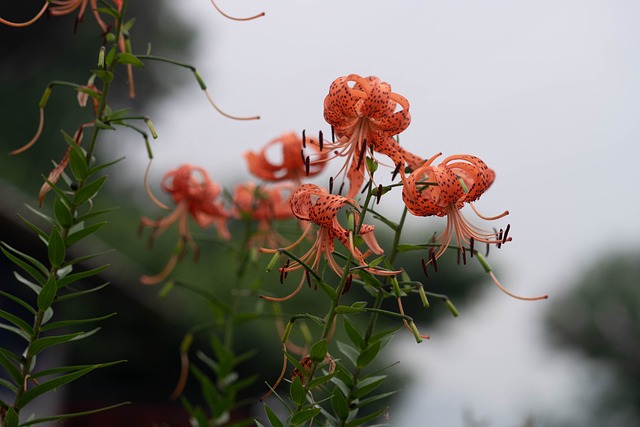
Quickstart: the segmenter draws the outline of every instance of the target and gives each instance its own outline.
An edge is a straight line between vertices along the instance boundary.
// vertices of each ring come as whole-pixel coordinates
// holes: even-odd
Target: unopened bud
[[[453,315],[454,317],[458,317],[459,315],[459,313],[457,309],[451,300],[447,298],[445,301],[444,301],[447,306],[447,307]]]
[[[418,289],[420,298],[424,308],[428,308],[430,305],[426,294],[422,285]]]
[[[99,53],[98,64],[98,68],[103,69],[105,68],[105,48],[103,45],[100,49]]]
[[[156,139],[158,138],[158,135],[154,126],[150,118],[148,117],[147,116],[144,120],[148,127],[150,131],[153,138]]]

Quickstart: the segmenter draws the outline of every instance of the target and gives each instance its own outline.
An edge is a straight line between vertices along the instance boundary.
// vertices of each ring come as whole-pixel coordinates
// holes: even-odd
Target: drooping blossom
[[[301,237],[291,245],[283,249],[289,250],[299,244],[310,231],[315,223],[318,227],[313,246],[303,255],[299,257],[300,261],[317,273],[323,258],[338,276],[343,276],[345,268],[338,264],[333,255],[335,247],[334,240],[336,239],[352,253],[353,261],[369,272],[380,275],[394,275],[400,272],[368,267],[365,258],[372,254],[382,254],[383,250],[379,245],[373,232],[375,228],[373,225],[362,224],[358,233],[369,249],[363,254],[354,244],[354,233],[341,225],[337,217],[341,209],[348,205],[358,207],[354,200],[339,195],[331,194],[325,189],[314,184],[303,184],[293,194],[290,200],[291,210],[297,219],[310,222]],[[304,265],[297,261],[292,261],[280,269],[281,274],[285,275],[290,272],[303,269]],[[304,275],[297,289],[287,297],[281,298],[262,297],[269,300],[281,301],[291,298],[300,290],[305,280]],[[274,253],[280,251],[277,249],[260,249],[267,253]],[[355,223],[358,224],[358,215],[354,214]]]
[[[445,230],[438,238],[440,246],[435,255],[436,260],[445,252],[454,236],[457,246],[461,248],[472,243],[502,244],[511,239],[494,231],[485,231],[470,223],[462,214],[460,210],[466,203],[470,203],[478,199],[489,187],[495,179],[495,173],[480,158],[470,155],[453,155],[446,158],[437,166],[432,163],[442,154],[438,153],[417,168],[403,180],[402,198],[409,211],[416,216],[434,216],[447,217],[447,224]],[[508,210],[493,218],[482,217],[483,219],[494,220],[508,215]]]
[[[481,219],[489,221],[496,220],[509,214],[508,210],[491,218],[480,214],[472,204],[491,186],[495,178],[495,172],[480,159],[472,155],[460,154],[449,156],[436,166],[434,162],[442,153],[438,153],[432,157],[406,177],[402,176],[403,184],[402,198],[411,214],[419,216],[447,216],[446,229],[436,238],[439,248],[433,253],[430,262],[434,263],[447,249],[454,238],[464,261],[467,248],[470,256],[474,256],[474,243],[481,243],[499,246],[512,240],[508,235],[509,225],[503,231],[486,231],[468,221],[461,213],[461,209],[467,202]],[[517,299],[528,300],[546,299],[546,295],[534,297],[521,297],[510,292],[501,285],[491,270],[485,266],[486,271],[500,290]]]
[[[188,222],[190,216],[201,229],[213,224],[221,238],[227,239],[231,237],[227,224],[230,214],[218,199],[221,194],[221,187],[212,181],[207,173],[203,168],[185,164],[166,173],[163,177],[161,184],[162,190],[170,195],[175,205],[174,210],[166,217],[156,220],[145,217],[141,218],[140,225],[141,229],[148,227],[153,229],[150,238],[150,243],[169,228],[172,224],[177,222],[179,238],[177,249],[162,272],[155,276],[142,276],[140,281],[144,284],[155,284],[160,282],[168,276],[187,249],[187,244],[194,252],[197,259],[198,247],[192,237]]]
[[[250,173],[262,180],[271,182],[282,181],[291,181],[297,185],[299,185],[303,177],[315,176],[324,169],[325,162],[319,161],[310,164],[304,152],[303,141],[295,132],[288,132],[270,141],[258,152],[249,151],[244,154]],[[313,138],[305,137],[309,143],[309,147],[320,156],[318,160],[325,160],[327,153],[320,150],[317,140]],[[273,158],[281,158],[279,162]]]
[[[366,165],[364,159],[368,151],[384,154],[391,159],[394,167],[401,171],[407,165],[413,168],[417,167],[424,161],[419,156],[412,154],[398,144],[394,137],[406,129],[411,121],[407,99],[391,90],[391,86],[374,76],[364,77],[354,74],[338,78],[331,84],[329,93],[324,99],[324,119],[331,125],[337,140],[331,147],[336,156],[347,158],[339,173],[346,172],[346,176],[349,181],[349,189],[346,196],[353,199],[363,184]]]
[[[248,243],[252,247],[269,246],[279,246],[287,240],[273,228],[273,222],[286,220],[294,218],[288,201],[293,190],[293,184],[282,183],[270,186],[257,186],[253,181],[235,186],[233,197],[233,206],[232,215],[239,219],[250,219],[257,222],[257,229]]]

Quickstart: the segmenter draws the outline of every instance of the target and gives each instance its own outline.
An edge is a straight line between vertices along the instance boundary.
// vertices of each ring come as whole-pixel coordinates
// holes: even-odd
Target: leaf
[[[353,347],[341,341],[337,341],[337,344],[338,348],[347,358],[354,366],[356,366],[356,362],[359,355],[359,352]]]
[[[17,327],[9,325],[2,323],[0,323],[0,330],[4,329],[4,330],[15,333],[15,334],[29,342],[31,337],[24,331]]]
[[[297,406],[302,406],[307,402],[306,397],[306,392],[299,376],[296,376],[291,383],[289,393],[290,391],[290,397],[293,403]]]
[[[134,55],[129,53],[120,53],[116,56],[116,60],[118,63],[125,64],[130,64],[134,66],[144,68],[144,63]]]
[[[265,412],[269,421],[270,422],[272,427],[284,427],[284,424],[279,420],[277,416],[270,407],[266,404],[264,404],[264,406]]]
[[[18,363],[18,357],[12,353],[7,350],[0,348],[0,365],[8,372],[12,379],[15,384],[22,384],[22,375],[20,369],[17,367]]]
[[[50,276],[46,283],[41,289],[38,295],[37,300],[38,309],[43,311],[49,308],[53,303],[57,294],[58,286],[56,281],[55,276]]]
[[[346,420],[348,416],[350,411],[348,403],[345,396],[340,389],[336,387],[333,394],[331,398],[331,404],[333,411],[337,417],[342,420]]]
[[[81,188],[76,191],[74,201],[76,205],[80,205],[84,203],[95,196],[99,191],[102,187],[107,178],[106,176],[103,176],[85,185]]]
[[[48,234],[42,230],[37,226],[34,224],[30,222],[25,218],[19,214],[16,215],[23,221],[23,222],[26,226],[37,234],[42,238],[46,240],[48,238]]]
[[[33,331],[32,327],[26,322],[19,317],[12,314],[1,309],[0,310],[0,318],[4,318],[6,320],[10,322],[20,329],[24,331],[28,335],[32,335]]]
[[[309,353],[311,360],[315,363],[319,363],[324,361],[328,351],[326,338],[317,342],[312,345]]]
[[[44,284],[46,280],[45,278],[49,271],[40,262],[29,256],[15,249],[3,242],[0,248],[5,255],[13,262],[34,278],[40,285]],[[19,255],[22,258],[18,258]]]
[[[64,261],[64,258],[66,254],[66,250],[65,243],[57,228],[58,227],[54,227],[51,232],[48,243],[48,257],[50,262],[53,267],[60,267]]]
[[[364,310],[363,308],[348,306],[342,305],[340,305],[335,308],[336,313],[341,314],[361,313],[365,311]]]
[[[71,341],[83,339],[87,337],[92,335],[101,328],[96,328],[88,332],[79,332],[68,334],[51,336],[39,338],[32,342],[28,349],[28,355],[31,356],[35,355],[39,353],[45,349],[52,346],[62,344]]]
[[[25,392],[18,401],[16,407],[21,408],[34,399],[47,392],[69,383],[79,378],[96,369],[111,365],[109,364],[97,364],[78,371],[63,375],[51,380],[39,384]]]
[[[97,275],[106,269],[111,265],[107,264],[97,268],[85,271],[70,274],[58,280],[58,288],[64,287],[71,283],[79,281],[83,279]]]
[[[12,383],[2,378],[0,378],[0,385],[8,390],[13,394],[18,390],[18,387]]]
[[[302,410],[294,414],[290,418],[289,423],[294,426],[303,424],[303,423],[319,414],[321,409],[320,407],[313,407],[306,409]]]
[[[310,390],[315,388],[328,382],[335,376],[335,372],[330,374],[326,375],[313,379],[312,381],[308,383],[308,387]]]
[[[117,404],[98,408],[96,409],[85,411],[58,415],[40,418],[29,420],[21,424],[20,427],[24,427],[51,421],[57,421],[57,422],[69,419],[98,413],[117,408],[132,403],[130,402],[122,402]]]
[[[14,408],[10,406],[4,416],[4,427],[19,427],[19,417],[17,413]]]
[[[58,297],[58,301],[61,301],[78,297],[101,290],[102,289],[110,284],[109,282],[105,282],[104,284],[88,289],[80,291],[75,291],[72,293],[64,295],[59,295]]]
[[[29,280],[18,273],[19,272],[13,271],[14,276],[18,282],[25,285],[37,295],[40,292],[41,286]],[[28,303],[12,295],[6,294],[6,296],[17,302],[28,310],[35,314],[36,310]]]
[[[351,341],[355,346],[357,348],[361,350],[366,347],[366,343],[357,327],[351,322],[348,318],[344,317],[344,328]]]
[[[364,379],[358,383],[356,389],[353,393],[355,397],[360,398],[365,396],[380,386],[387,376],[385,375],[380,375],[378,376],[374,376]]]
[[[86,157],[82,151],[75,142],[71,147],[69,160],[69,164],[74,175],[77,181],[84,181],[88,176],[89,166],[88,168]]]
[[[70,228],[73,222],[73,217],[71,212],[69,209],[60,198],[56,198],[54,202],[54,214],[57,220],[61,227],[66,228]]]
[[[375,359],[381,348],[381,341],[376,341],[368,346],[357,358],[357,368],[363,368],[369,364]]]
[[[83,319],[75,320],[67,320],[55,322],[46,325],[41,328],[43,332],[59,328],[73,326],[78,326],[83,324],[99,322],[115,316],[118,313],[112,313],[107,315],[99,317]]]
[[[377,418],[386,412],[388,408],[384,407],[379,410],[372,413],[363,417],[359,418],[347,423],[345,427],[354,427],[367,424],[368,422],[373,420]]]
[[[389,392],[383,393],[364,399],[360,399],[358,402],[358,408],[362,408],[376,401],[380,400],[385,399],[397,393],[397,391],[393,391]]]
[[[96,232],[105,225],[108,223],[104,220],[103,222],[99,222],[88,226],[81,229],[69,235],[65,240],[65,242],[68,247],[74,244],[78,241]]]

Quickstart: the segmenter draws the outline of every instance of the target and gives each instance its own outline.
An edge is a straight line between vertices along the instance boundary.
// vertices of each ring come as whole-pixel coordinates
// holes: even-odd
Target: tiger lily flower
[[[294,217],[289,204],[289,198],[294,186],[287,184],[281,184],[269,187],[265,186],[257,186],[253,181],[236,186],[233,197],[233,216],[240,219],[246,218],[257,222],[257,231],[248,243],[252,246],[277,246],[286,240],[272,226],[273,221],[293,219]]]
[[[198,255],[198,248],[191,235],[188,224],[190,216],[201,229],[213,224],[222,239],[229,239],[231,235],[227,227],[227,221],[230,216],[221,202],[217,201],[221,193],[221,187],[213,182],[204,169],[187,164],[176,169],[171,170],[164,175],[161,184],[161,189],[170,195],[176,206],[172,213],[165,217],[157,220],[142,217],[140,223],[140,230],[149,227],[153,229],[150,238],[150,243],[165,231],[174,223],[178,223],[179,240],[177,249],[162,272],[155,276],[142,276],[140,280],[142,284],[157,284],[166,278],[186,251],[187,243],[195,253],[196,260]],[[155,203],[163,207],[156,199],[152,197]]]
[[[420,157],[412,154],[399,145],[393,137],[406,129],[411,121],[407,99],[391,90],[391,86],[374,76],[364,77],[354,74],[335,79],[331,86],[329,92],[324,101],[324,119],[331,125],[337,140],[331,147],[336,156],[347,158],[345,164],[339,173],[345,172],[350,185],[346,197],[353,198],[358,193],[364,181],[364,157],[368,150],[386,155],[401,172],[406,163],[413,169],[424,162]],[[395,111],[399,105],[401,110]]]
[[[409,211],[415,216],[447,216],[447,224],[445,230],[439,238],[441,245],[435,255],[437,260],[446,250],[455,233],[456,242],[459,247],[477,242],[491,244],[501,244],[512,239],[495,232],[486,232],[468,222],[460,212],[465,203],[470,203],[478,199],[489,187],[495,179],[495,174],[480,158],[469,155],[453,155],[448,157],[436,166],[432,164],[442,153],[437,153],[403,180],[403,188],[402,197]],[[491,220],[498,219],[508,215],[508,210],[499,215],[491,218],[480,216],[484,219]]]
[[[288,132],[270,141],[258,152],[249,151],[244,154],[250,173],[262,180],[271,182],[289,180],[299,185],[302,177],[307,176],[308,177],[318,175],[323,169],[326,163],[322,162],[308,163],[307,158],[304,153],[303,141],[295,132]],[[315,152],[321,156],[320,160],[324,160],[327,156],[319,148],[319,144],[315,138],[310,138],[304,137],[309,140],[310,146]],[[280,146],[280,152],[281,162],[277,163],[269,159],[268,153],[273,150],[277,150],[276,146]]]
[[[358,233],[369,249],[363,254],[353,243],[353,231],[345,229],[338,221],[337,216],[340,210],[347,205],[358,207],[354,200],[342,196],[331,194],[325,189],[314,184],[303,184],[292,195],[290,201],[291,210],[296,218],[309,222],[302,235],[297,241],[284,249],[289,250],[299,244],[310,231],[313,224],[319,226],[313,246],[303,255],[299,258],[301,262],[296,261],[289,263],[280,269],[281,274],[285,275],[290,272],[304,268],[303,263],[316,272],[320,267],[323,256],[332,270],[341,278],[344,274],[344,267],[340,266],[334,258],[333,253],[335,248],[334,239],[338,239],[351,253],[355,261],[365,270],[374,274],[391,276],[401,272],[368,267],[365,258],[372,253],[377,254],[384,253],[373,233],[375,226],[362,224]],[[301,289],[306,276],[303,276],[297,289],[289,295],[283,298],[262,297],[271,301],[283,301],[291,298]],[[261,251],[267,253],[277,253],[279,249],[268,249],[262,248]],[[356,214],[356,222],[359,220]]]
[[[455,235],[455,241],[464,259],[465,255],[464,245],[468,245],[470,256],[474,256],[473,244],[477,242],[499,246],[512,240],[508,235],[509,226],[503,231],[486,231],[469,222],[460,211],[467,202],[481,219],[490,221],[499,219],[509,214],[508,210],[491,218],[480,214],[472,204],[490,187],[495,178],[495,172],[491,169],[479,158],[471,155],[453,155],[446,158],[436,167],[433,163],[442,153],[438,153],[425,162],[422,166],[416,169],[407,177],[401,176],[403,183],[402,197],[409,211],[416,216],[447,216],[447,222],[444,232],[437,238],[439,249],[433,254],[430,262],[434,263],[448,248]],[[497,287],[508,295],[520,300],[533,300],[546,299],[547,295],[532,297],[523,297],[515,295],[502,286],[490,268],[484,267]]]

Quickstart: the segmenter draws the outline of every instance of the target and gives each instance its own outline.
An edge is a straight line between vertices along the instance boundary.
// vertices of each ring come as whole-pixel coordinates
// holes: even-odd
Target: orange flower
[[[367,267],[365,259],[370,253],[381,254],[384,252],[377,242],[373,233],[375,226],[363,224],[358,233],[362,238],[369,249],[364,253],[355,247],[353,240],[353,232],[344,228],[338,221],[337,216],[340,210],[347,205],[358,207],[354,200],[341,196],[328,193],[325,189],[313,184],[303,184],[293,194],[290,200],[291,210],[298,219],[310,222],[301,237],[286,249],[288,250],[298,245],[310,231],[313,224],[319,225],[314,245],[299,259],[317,273],[323,256],[331,268],[338,276],[343,276],[345,270],[336,261],[333,256],[334,248],[334,239],[338,239],[351,253],[355,261],[366,270],[374,274],[383,275],[394,275],[400,272]],[[289,272],[304,268],[301,263],[294,261],[279,270],[284,276]],[[297,289],[287,297],[281,298],[262,297],[274,301],[284,301],[294,296],[301,288],[305,279],[304,275]],[[278,249],[261,249],[262,252],[275,253]],[[358,222],[358,217],[356,213],[354,221]]]
[[[258,153],[249,151],[244,154],[250,173],[259,178],[266,181],[277,181],[290,180],[299,186],[302,176],[315,176],[323,170],[325,163],[319,162],[312,164],[307,163],[302,140],[295,132],[289,132],[268,142]],[[269,159],[268,154],[269,149],[279,144],[281,151],[280,155],[282,160],[279,164]],[[320,155],[323,161],[327,155],[320,150],[316,139],[312,138],[308,138],[311,146]]]
[[[340,173],[347,170],[346,174],[350,184],[347,197],[352,198],[358,193],[364,181],[364,157],[368,149],[388,156],[400,171],[406,162],[410,167],[418,167],[424,160],[406,151],[393,137],[406,129],[410,123],[409,103],[406,98],[392,91],[390,85],[373,76],[364,78],[354,74],[336,79],[332,84],[329,92],[324,101],[324,118],[332,127],[338,140],[332,147],[336,156],[346,157],[346,161]],[[401,110],[395,111],[399,105]]]
[[[249,218],[257,222],[257,231],[248,244],[252,246],[278,246],[286,240],[272,226],[272,221],[292,219],[293,217],[289,203],[289,198],[294,186],[287,184],[281,184],[270,187],[262,186],[257,186],[251,182],[236,186],[233,198],[233,216],[237,218]]]
[[[453,155],[446,158],[437,167],[432,164],[442,153],[437,153],[403,180],[404,185],[402,195],[404,202],[411,213],[418,216],[447,216],[447,224],[445,230],[439,238],[441,245],[435,255],[436,260],[445,252],[455,232],[456,244],[462,249],[463,244],[471,245],[472,241],[490,244],[501,244],[512,239],[497,232],[487,232],[468,222],[462,215],[460,210],[466,203],[470,203],[478,199],[489,187],[495,179],[495,174],[480,158],[470,155]],[[486,220],[494,220],[508,215],[508,211],[491,218],[482,216],[476,211],[479,216]]]
[[[171,196],[176,206],[172,213],[157,221],[142,216],[140,224],[141,229],[147,227],[154,228],[150,237],[150,243],[165,231],[174,223],[178,222],[179,236],[178,248],[163,271],[155,276],[143,276],[140,281],[144,284],[155,284],[160,282],[168,276],[185,252],[187,243],[193,250],[197,259],[198,248],[191,235],[188,224],[188,217],[192,217],[201,229],[214,224],[219,235],[224,239],[229,239],[231,236],[227,227],[227,221],[230,215],[225,209],[222,203],[215,200],[221,195],[221,188],[211,180],[204,169],[186,164],[165,174],[161,183],[161,188]]]

